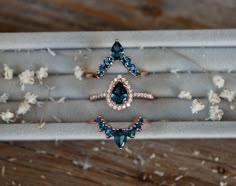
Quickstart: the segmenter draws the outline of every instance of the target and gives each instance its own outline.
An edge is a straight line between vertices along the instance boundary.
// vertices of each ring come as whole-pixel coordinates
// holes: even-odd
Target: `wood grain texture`
[[[156,140],[140,141],[129,141],[128,147],[122,151],[118,150],[112,141],[105,141],[35,142],[0,143],[0,185],[37,186],[46,186],[85,185],[89,186],[104,185],[115,185],[176,186],[206,186],[225,185],[232,186],[236,185],[236,145],[235,140]],[[0,0],[0,32],[72,31],[109,30],[142,30],[165,29],[193,29],[216,28],[236,28],[236,2],[229,0],[224,1],[184,0],[180,1],[174,0],[132,0],[128,1],[120,0],[102,0],[98,1],[92,0],[85,1],[81,0],[32,0]]]

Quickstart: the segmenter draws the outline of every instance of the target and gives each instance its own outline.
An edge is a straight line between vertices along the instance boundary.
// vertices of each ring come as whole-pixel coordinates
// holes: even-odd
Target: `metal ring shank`
[[[149,93],[135,92],[134,91],[133,96],[134,98],[138,98],[149,99],[154,99],[154,96],[153,95]],[[95,94],[90,96],[90,100],[93,101],[102,99],[106,98],[107,94],[108,93],[103,92],[101,93]]]

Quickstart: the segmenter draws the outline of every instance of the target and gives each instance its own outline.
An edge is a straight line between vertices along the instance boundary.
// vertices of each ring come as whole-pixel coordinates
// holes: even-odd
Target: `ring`
[[[96,73],[96,74],[87,73],[86,76],[88,78],[102,78],[110,67],[112,66],[113,62],[117,61],[117,60],[121,62],[128,71],[131,74],[136,77],[140,76],[144,76],[147,75],[147,72],[140,72],[135,65],[136,64],[131,63],[131,58],[125,55],[124,54],[124,50],[117,38],[111,49],[111,54],[109,57],[105,57],[103,61],[103,64],[99,65],[99,69]]]
[[[94,120],[91,122],[95,122],[98,126],[100,130],[100,132],[104,132],[106,136],[106,138],[109,138],[114,137],[114,140],[118,147],[121,149],[123,148],[127,140],[127,137],[134,138],[136,134],[136,132],[140,132],[142,129],[142,125],[145,123],[150,123],[151,121],[147,119],[145,119],[139,116],[137,119],[135,119],[133,123],[130,127],[126,128],[115,128],[108,124],[102,116],[99,116]]]
[[[155,98],[154,97],[152,94],[149,93],[135,92],[134,93],[129,83],[122,75],[118,75],[110,84],[108,90],[105,92],[100,93],[96,94],[90,96],[90,100],[93,101],[106,98],[107,103],[112,109],[117,110],[123,110],[130,106],[133,100],[133,98],[137,98],[150,99],[150,100]]]

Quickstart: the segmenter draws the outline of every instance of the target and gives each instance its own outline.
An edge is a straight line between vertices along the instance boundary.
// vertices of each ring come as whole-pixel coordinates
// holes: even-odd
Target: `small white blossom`
[[[0,103],[6,103],[9,97],[9,94],[5,93],[1,95],[0,98]]]
[[[220,98],[221,97],[228,100],[230,102],[232,102],[234,100],[235,96],[235,91],[232,91],[228,89],[224,89],[220,94]]]
[[[13,69],[11,69],[8,65],[4,64],[4,74],[3,72],[4,79],[5,79],[9,80],[13,78]]]
[[[82,77],[85,71],[83,70],[85,69],[79,66],[77,66],[72,70],[74,71],[74,75],[77,79],[82,80]]]
[[[213,80],[214,85],[219,88],[222,88],[224,86],[224,82],[225,82],[223,78],[221,77],[223,76],[215,75],[212,80]]]
[[[24,115],[25,114],[30,110],[31,106],[30,104],[24,101],[25,102],[21,102],[17,111],[16,112],[17,115],[21,115],[20,114]]]
[[[190,92],[188,91],[181,91],[178,96],[179,98],[184,99],[191,100],[192,98],[192,96]]]
[[[36,72],[36,76],[40,83],[41,85],[42,83],[42,81],[43,79],[48,77],[48,67],[42,67],[37,71]]]
[[[37,97],[39,96],[30,92],[27,92],[24,97],[25,98],[25,102],[31,104],[36,104],[37,102]]]
[[[213,120],[214,121],[220,121],[222,118],[224,114],[223,110],[218,108],[220,107],[218,106],[210,106],[209,113],[209,119]]]
[[[32,84],[30,85],[34,84],[34,71],[25,70],[25,71],[20,74],[19,74],[20,84],[22,85],[21,89],[22,88],[23,91],[24,89],[24,85],[27,84]]]
[[[214,105],[215,104],[219,104],[221,101],[220,97],[214,92],[212,91],[214,90],[210,90],[208,94],[208,99],[210,103]]]
[[[204,109],[205,109],[205,105],[200,101],[198,99],[194,99],[192,102],[192,105],[190,107],[193,114],[196,114],[200,111]]]
[[[15,114],[11,112],[8,110],[5,112],[1,112],[0,117],[1,115],[2,120],[6,122],[7,123],[14,122]]]

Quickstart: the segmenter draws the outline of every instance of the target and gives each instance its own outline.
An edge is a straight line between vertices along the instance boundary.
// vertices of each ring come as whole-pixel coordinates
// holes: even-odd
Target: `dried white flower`
[[[192,98],[192,96],[190,92],[188,91],[181,91],[178,96],[179,98],[184,99],[191,100]]]
[[[4,74],[3,72],[4,79],[5,79],[9,80],[13,78],[13,69],[11,69],[8,65],[4,64]]]
[[[208,94],[208,99],[210,103],[214,105],[215,104],[219,104],[221,101],[220,97],[214,92],[212,91],[214,90],[210,90]]]
[[[20,84],[23,86],[21,88],[23,92],[24,88],[24,85],[27,84],[32,84],[30,85],[34,84],[34,71],[25,70],[25,71],[20,74],[18,75],[20,76],[18,76],[20,80]]]
[[[220,107],[218,106],[210,106],[209,113],[209,118],[207,119],[210,119],[214,121],[220,121],[222,118],[224,114],[223,110],[218,108]]]
[[[198,99],[194,99],[192,102],[192,105],[190,107],[193,114],[196,114],[200,111],[204,109],[205,109],[205,105],[200,101]]]
[[[9,97],[9,94],[5,93],[3,93],[0,97],[0,103],[6,103]]]
[[[15,114],[11,112],[8,110],[5,112],[1,112],[0,117],[1,115],[2,120],[6,122],[7,123],[14,122]]]
[[[37,71],[36,72],[36,76],[40,83],[41,85],[42,83],[42,81],[43,79],[48,77],[48,67],[42,67]]]
[[[235,96],[235,91],[232,91],[228,89],[224,89],[220,94],[220,98],[221,97],[228,100],[230,102],[232,102],[234,100]]]
[[[24,97],[25,98],[25,102],[31,104],[36,104],[37,103],[37,99],[38,95],[35,94],[30,92],[27,92]]]
[[[25,114],[30,110],[31,106],[30,104],[24,101],[25,102],[22,102],[20,103],[17,111],[16,112],[17,115],[21,115],[20,114],[24,115]]]
[[[223,76],[215,75],[212,80],[213,80],[214,85],[219,88],[222,88],[224,86],[224,82],[225,82],[223,78],[221,77]]]
[[[82,77],[85,71],[85,69],[79,66],[77,66],[72,70],[74,71],[74,75],[77,79],[82,80]]]

